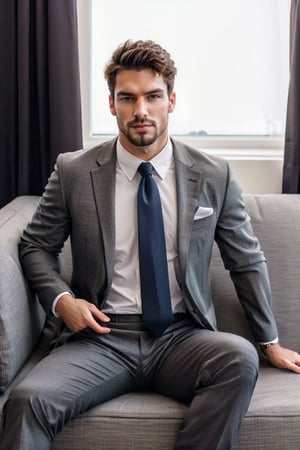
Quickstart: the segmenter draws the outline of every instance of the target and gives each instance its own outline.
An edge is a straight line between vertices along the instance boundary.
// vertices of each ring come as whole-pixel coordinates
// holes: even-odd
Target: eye
[[[161,94],[150,94],[148,97],[148,98],[150,101],[154,101],[161,98],[162,97]]]
[[[127,96],[123,95],[125,96],[120,96],[119,99],[119,101],[125,103],[129,103],[134,101],[134,98],[131,96]]]

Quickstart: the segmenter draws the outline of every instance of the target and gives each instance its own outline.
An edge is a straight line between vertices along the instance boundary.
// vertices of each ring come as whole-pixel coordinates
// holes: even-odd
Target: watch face
[[[266,344],[260,345],[260,346],[263,351],[274,345],[274,343],[268,343],[270,344]]]

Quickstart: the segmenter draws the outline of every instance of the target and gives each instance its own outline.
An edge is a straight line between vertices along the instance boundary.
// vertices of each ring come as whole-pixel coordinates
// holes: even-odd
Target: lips
[[[134,128],[136,131],[140,132],[144,132],[146,131],[151,127],[153,126],[150,124],[144,124],[140,123],[142,124],[135,124],[130,127]]]

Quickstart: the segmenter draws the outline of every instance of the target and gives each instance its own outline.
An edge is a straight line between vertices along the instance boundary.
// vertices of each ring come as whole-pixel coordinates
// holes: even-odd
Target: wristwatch
[[[264,344],[260,344],[260,347],[263,352],[275,344],[273,341],[272,343]]]

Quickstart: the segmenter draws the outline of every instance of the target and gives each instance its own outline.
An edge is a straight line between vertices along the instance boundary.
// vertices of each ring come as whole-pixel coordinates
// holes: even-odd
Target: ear
[[[110,110],[112,115],[116,116],[117,115],[116,112],[114,101],[113,97],[111,96],[113,95],[109,95],[109,104]]]
[[[171,113],[174,111],[176,104],[176,96],[175,92],[173,92],[170,94],[169,101],[169,105],[168,112]]]

